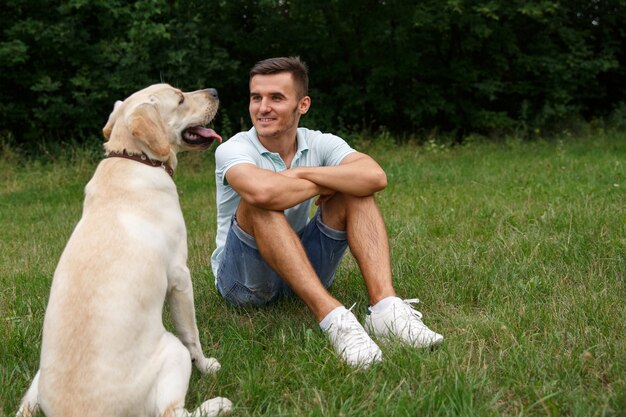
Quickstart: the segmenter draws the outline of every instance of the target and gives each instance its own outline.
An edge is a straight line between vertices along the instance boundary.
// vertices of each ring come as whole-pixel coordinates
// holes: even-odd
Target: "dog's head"
[[[103,130],[104,137],[108,140],[105,146],[106,153],[125,151],[132,154],[144,152],[152,159],[169,162],[175,165],[177,151],[207,149],[215,141],[221,142],[221,137],[213,130],[204,126],[212,121],[217,111],[219,104],[216,89],[208,89],[191,92],[184,92],[167,84],[156,84],[134,93],[123,101],[116,102],[113,110]]]

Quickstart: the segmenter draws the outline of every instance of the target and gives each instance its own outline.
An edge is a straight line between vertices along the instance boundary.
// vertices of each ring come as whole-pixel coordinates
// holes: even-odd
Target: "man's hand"
[[[387,184],[386,176],[379,164],[366,154],[355,152],[346,156],[342,161],[340,165],[334,166],[306,167],[296,167],[280,173],[291,178],[311,181],[323,190],[318,194],[321,196],[329,194],[323,189],[329,189],[349,195],[357,196],[361,197],[371,195],[385,188]]]
[[[292,168],[282,171],[278,172],[279,174],[287,177],[296,179],[300,178],[298,175],[298,170],[299,168],[295,167],[297,168]]]
[[[320,187],[320,193],[318,198],[315,202],[315,206],[319,206],[324,202],[330,199],[335,195],[337,191],[328,188]]]
[[[333,197],[337,191],[323,186],[317,186],[320,188],[319,193],[319,198],[315,201],[315,205],[317,206]],[[304,171],[300,168],[296,167],[297,168],[293,168],[279,172],[279,174],[283,175],[290,178],[299,179],[305,179],[299,175]]]
[[[317,186],[320,188],[319,192],[319,196],[314,205],[318,206],[331,198],[335,195],[337,191],[323,186]],[[290,178],[299,179],[304,179],[299,174],[303,172],[301,168],[295,167],[297,168],[293,168],[279,172],[282,175]]]

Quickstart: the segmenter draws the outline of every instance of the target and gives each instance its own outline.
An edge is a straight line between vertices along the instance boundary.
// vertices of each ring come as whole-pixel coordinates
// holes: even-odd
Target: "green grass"
[[[379,197],[390,235],[396,288],[401,296],[421,298],[425,322],[447,338],[436,351],[416,350],[401,346],[383,346],[384,364],[357,372],[340,362],[304,305],[297,300],[284,300],[266,308],[244,310],[227,307],[215,292],[209,259],[214,246],[215,214],[212,154],[183,154],[176,178],[189,235],[189,264],[194,281],[197,315],[205,354],[219,358],[223,369],[213,377],[193,373],[186,404],[190,410],[209,397],[226,396],[236,404],[232,416],[624,416],[626,409],[626,135],[602,133],[593,136],[527,143],[512,140],[450,148],[435,145],[391,147],[380,141],[366,147],[388,172],[389,186]],[[12,153],[0,162],[0,214],[2,230],[0,253],[0,415],[12,416],[38,366],[43,315],[54,267],[82,210],[82,190],[98,162],[78,152],[61,162],[20,164]],[[362,318],[368,300],[354,260],[347,256],[331,292],[348,306],[356,302],[355,312]]]

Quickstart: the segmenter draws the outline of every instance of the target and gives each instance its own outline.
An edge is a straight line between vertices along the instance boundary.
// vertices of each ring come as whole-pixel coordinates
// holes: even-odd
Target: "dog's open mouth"
[[[200,126],[193,126],[186,129],[182,132],[182,139],[187,143],[191,145],[202,145],[206,146],[210,145],[213,141],[222,142],[221,136],[216,133],[213,129]]]

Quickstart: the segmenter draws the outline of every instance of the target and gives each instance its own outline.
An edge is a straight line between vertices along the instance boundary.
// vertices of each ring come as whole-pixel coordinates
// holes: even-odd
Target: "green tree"
[[[431,0],[410,2],[398,0],[328,0],[322,4],[305,0],[217,0],[178,2],[167,0],[140,0],[132,2],[117,0],[3,0],[3,13],[0,17],[0,130],[31,149],[43,141],[78,140],[99,134],[114,102],[149,84],[164,81],[187,90],[212,86],[219,90],[222,104],[216,127],[226,136],[249,126],[247,81],[249,66],[263,58],[284,55],[299,55],[309,64],[313,107],[303,122],[313,128],[347,131],[375,131],[383,128],[401,136],[436,129],[455,133],[459,139],[471,132],[493,133],[519,129],[547,128],[574,117],[604,117],[626,101],[625,30],[626,0],[575,0],[565,3],[554,0]]]

